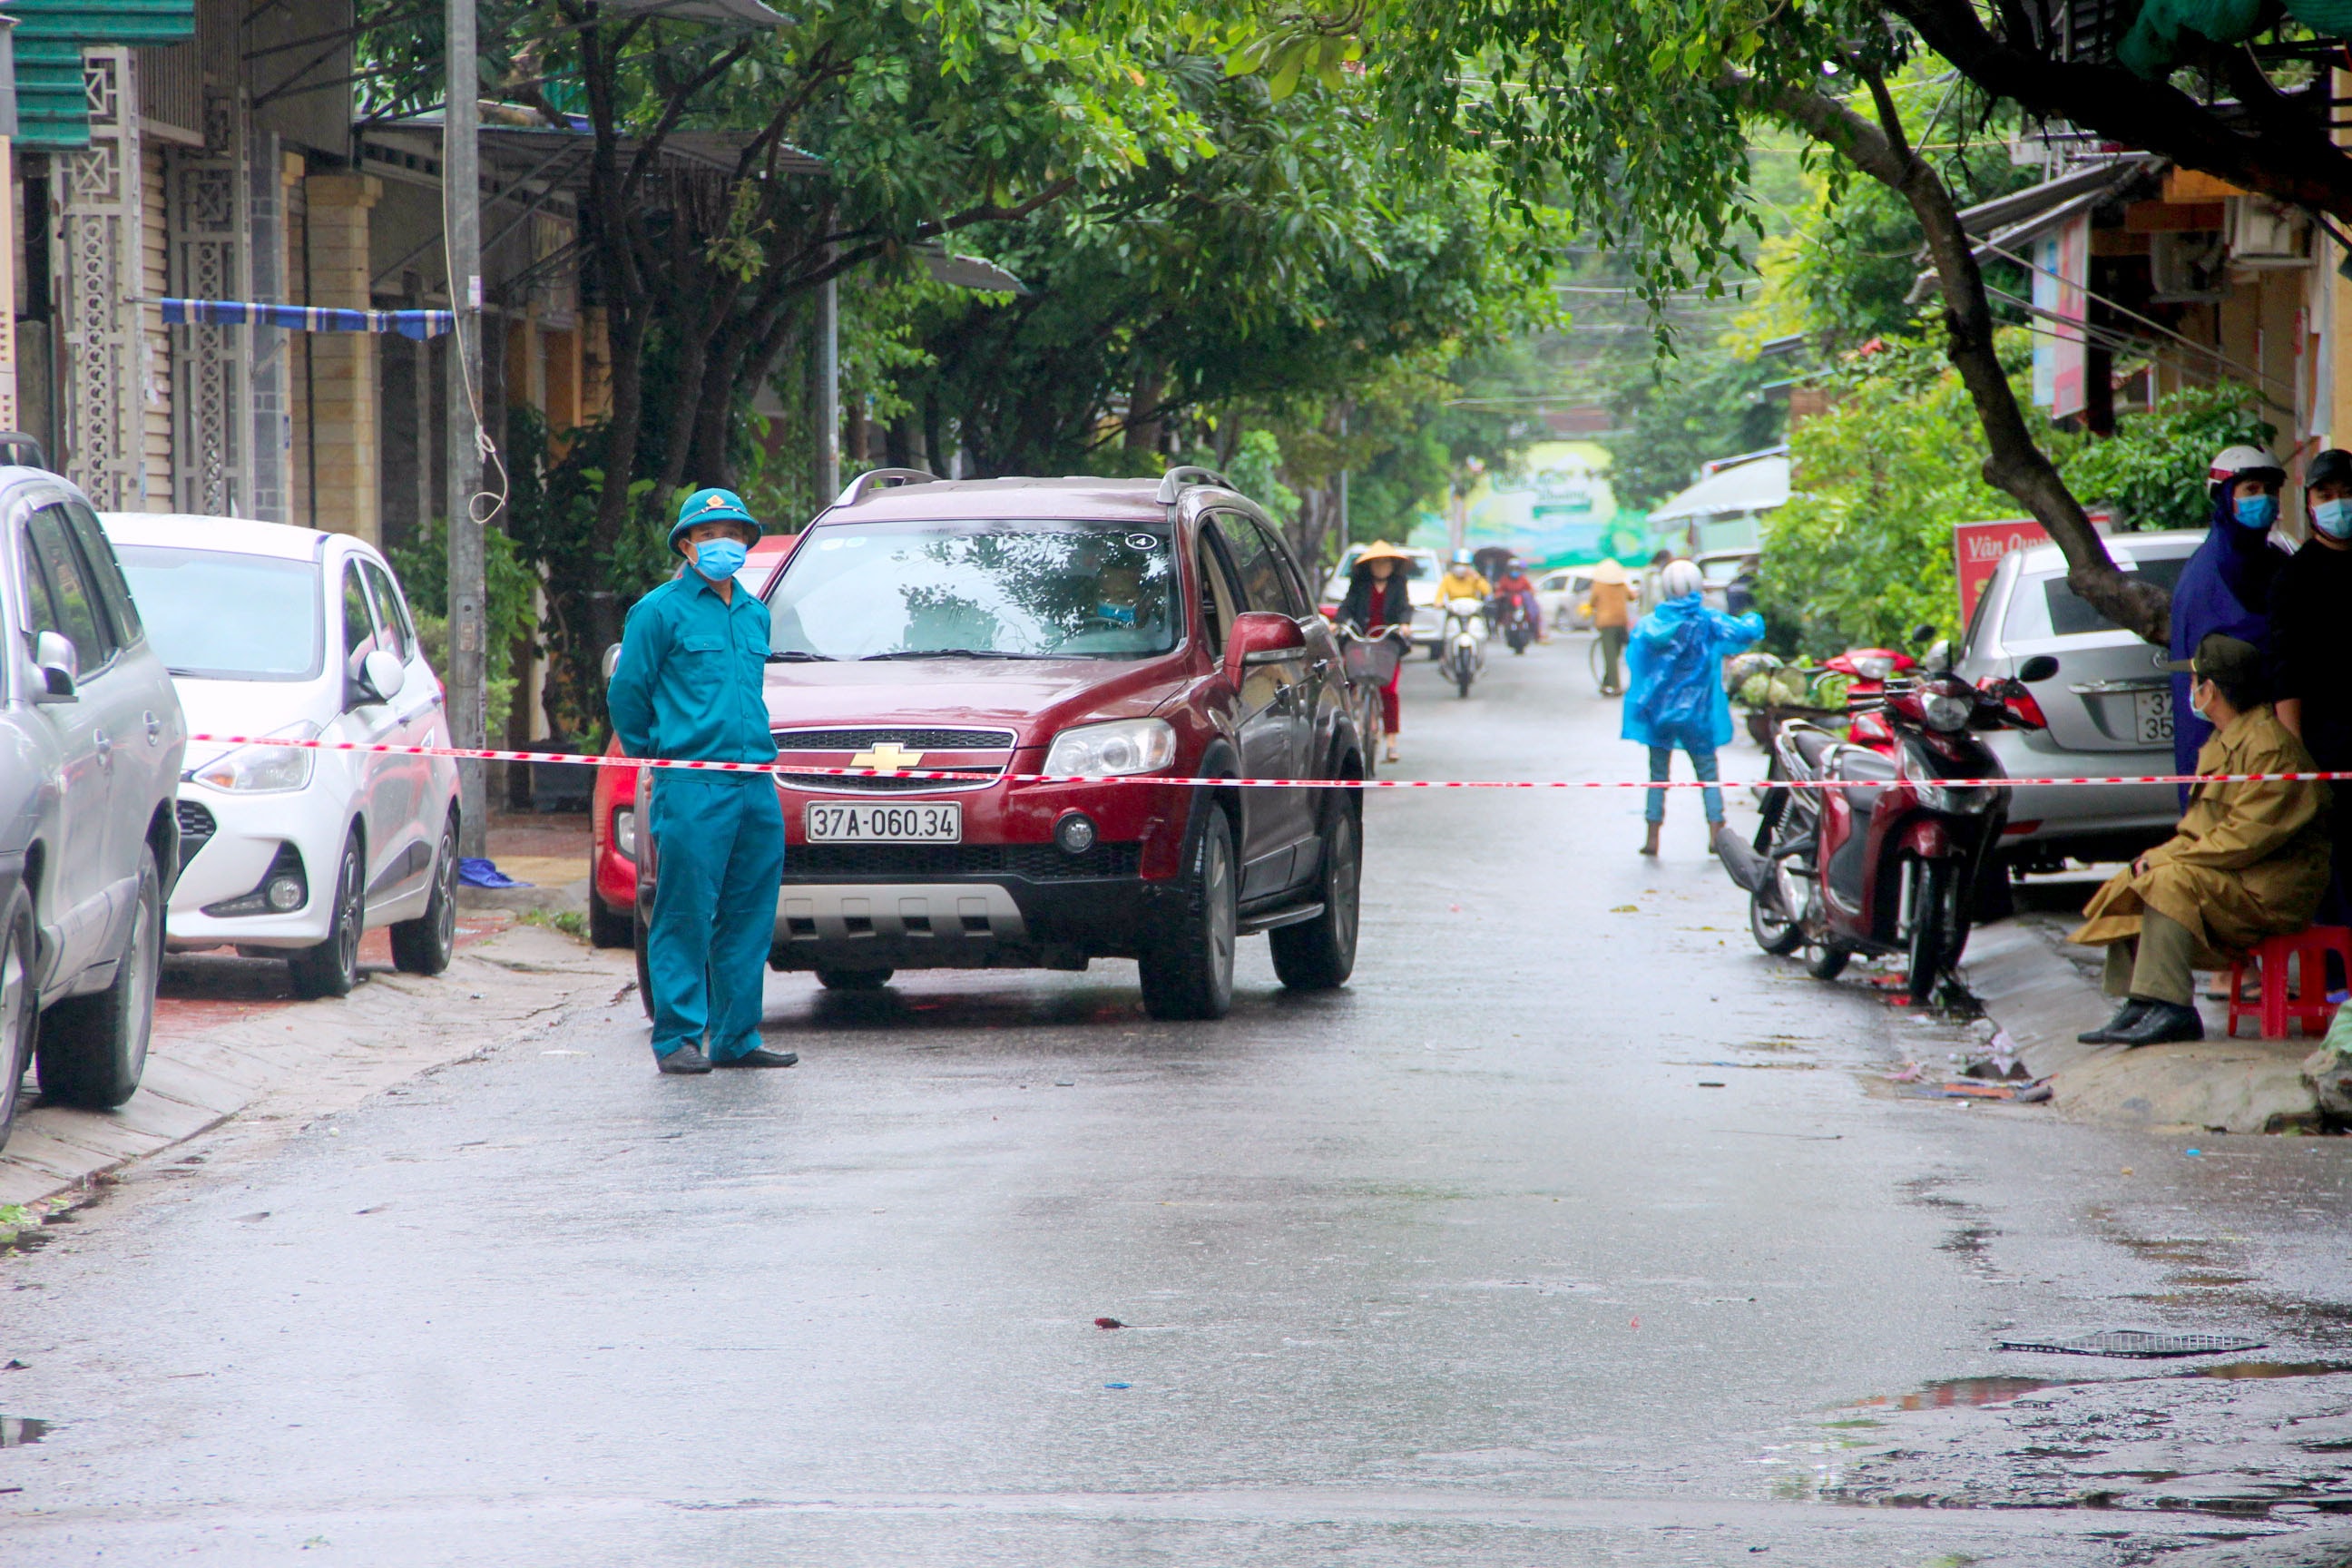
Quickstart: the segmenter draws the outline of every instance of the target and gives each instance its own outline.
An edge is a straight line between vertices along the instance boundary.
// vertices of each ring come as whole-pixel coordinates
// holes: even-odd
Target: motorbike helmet
[[[2306,491],[2319,485],[2352,486],[2352,453],[2340,448],[2330,447],[2315,455],[2309,465],[2304,481]]]
[[[2209,468],[2209,489],[2217,501],[2238,481],[2245,479],[2266,479],[2274,486],[2283,485],[2286,477],[2284,468],[2271,453],[2250,445],[2240,444],[2228,447],[2216,455]]]
[[[1455,550],[1450,558],[1450,564],[1458,567],[1469,567],[1475,564],[1474,553],[1467,548]]]

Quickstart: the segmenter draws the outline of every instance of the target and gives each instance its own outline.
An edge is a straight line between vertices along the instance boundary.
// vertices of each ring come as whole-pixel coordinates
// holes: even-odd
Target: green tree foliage
[[[1718,353],[1695,366],[1678,361],[1657,377],[1634,376],[1616,401],[1615,412],[1623,432],[1605,442],[1612,458],[1610,479],[1619,505],[1650,509],[1695,481],[1704,462],[1770,447],[1780,441],[1785,420],[1786,402],[1764,390],[1766,383],[1789,376],[1786,361],[1742,359]]]
[[[2226,446],[2242,443],[2269,450],[2278,430],[2259,416],[2259,398],[2244,385],[2226,383],[2209,387],[2185,389],[2164,397],[2152,411],[2121,420],[2116,437],[2082,446],[2063,466],[2068,483],[2089,505],[2112,507],[2124,527],[2135,531],[2204,527],[2210,520],[2210,505],[2206,493],[2206,475],[2211,457]]]
[[[1768,522],[1759,595],[1783,650],[1822,656],[1851,645],[1899,643],[1914,626],[1927,622],[1955,631],[1958,609],[1952,530],[1957,523],[2016,516],[2015,501],[1985,483],[1972,464],[1952,460],[1979,438],[1968,392],[1942,359],[1916,342],[1898,341],[1849,361],[1837,378],[1831,409],[1801,424],[1791,437],[1793,496]],[[2116,436],[2103,440],[2053,432],[2049,442],[2069,487],[2092,505],[2115,504],[2129,528],[2202,527],[2208,517],[2204,472],[2214,450],[2236,440],[2265,445],[2273,431],[2253,412],[2257,399],[2244,387],[2223,385],[2173,394],[2149,411],[2122,417]],[[2023,378],[2031,352],[2023,331],[2005,332],[2001,349],[2012,374]]]

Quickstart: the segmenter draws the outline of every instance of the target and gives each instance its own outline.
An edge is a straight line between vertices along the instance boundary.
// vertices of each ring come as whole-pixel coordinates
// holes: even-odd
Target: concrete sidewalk
[[[2074,1037],[2110,1017],[2116,1004],[2101,994],[2097,980],[2098,952],[2064,942],[2075,916],[2027,912],[1972,931],[1960,968],[1964,981],[2017,1046],[2029,1072],[2052,1079],[2053,1109],[2071,1119],[2140,1129],[2176,1128],[2233,1132],[2316,1131],[2322,1123],[2316,1096],[2301,1075],[2301,1063],[2318,1045],[2315,1039],[2262,1040],[2227,1037],[2225,1007],[2219,1001],[2200,998],[2209,1038],[2200,1042],[2132,1048],[2081,1045]]]
[[[240,1114],[263,1132],[290,1130],[421,1072],[473,1055],[483,1047],[560,1024],[567,1012],[606,1005],[635,983],[631,954],[596,952],[551,930],[521,924],[458,952],[445,974],[428,979],[370,965],[365,983],[342,1000],[218,1005],[164,999],[139,1092],[113,1111],[91,1111],[37,1103],[21,1111],[0,1160],[0,1205],[26,1205],[71,1189],[116,1166],[156,1153]],[[266,965],[268,960],[215,961]]]

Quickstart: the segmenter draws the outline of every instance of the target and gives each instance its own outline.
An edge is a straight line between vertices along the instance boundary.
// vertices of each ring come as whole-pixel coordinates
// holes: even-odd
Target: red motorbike
[[[1889,751],[1847,741],[1813,723],[1789,721],[1774,738],[1772,779],[1790,781],[1767,789],[1753,846],[1719,829],[1717,847],[1732,879],[1750,894],[1751,932],[1763,951],[1783,956],[1810,944],[1817,952],[1809,968],[1817,979],[1834,979],[1855,952],[1904,954],[1913,1002],[1927,1005],[1951,972],[1966,943],[1975,884],[1999,843],[2011,797],[1999,760],[1973,731],[2032,726],[2008,682],[1979,689],[1948,670],[1918,679],[1881,677],[1877,692],[1850,699],[1850,712],[1880,720],[1890,738]]]
[[[1883,691],[1888,679],[1907,674],[1917,668],[1916,659],[1898,649],[1884,647],[1855,647],[1823,661],[1823,668],[1851,677],[1848,700],[1874,699]],[[1894,733],[1876,712],[1858,713],[1850,725],[1850,740],[1891,756],[1895,746]]]

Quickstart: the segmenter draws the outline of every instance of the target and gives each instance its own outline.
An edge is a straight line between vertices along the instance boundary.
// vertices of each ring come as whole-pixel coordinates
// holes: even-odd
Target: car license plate
[[[2172,694],[2168,689],[2137,692],[2133,695],[2137,741],[2143,745],[2168,744],[2173,740]]]
[[[804,811],[805,838],[810,842],[961,842],[961,804],[907,804],[823,803],[807,805]]]

